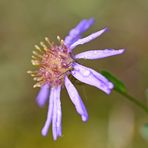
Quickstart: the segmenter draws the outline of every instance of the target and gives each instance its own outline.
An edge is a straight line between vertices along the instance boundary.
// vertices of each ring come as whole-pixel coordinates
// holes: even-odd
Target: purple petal
[[[57,132],[58,136],[61,136],[62,135],[62,131],[61,124],[62,117],[61,104],[60,97],[57,97]]]
[[[87,121],[88,117],[87,111],[83,103],[83,102],[80,97],[76,89],[69,79],[67,78],[69,77],[65,77],[65,84],[66,88],[71,100],[75,106],[75,107],[77,111],[81,116],[83,121]]]
[[[75,42],[69,47],[70,49],[70,51],[76,47],[77,46],[81,44],[84,44],[91,41],[92,40],[98,37],[109,29],[105,28],[101,30],[91,34],[91,35],[88,36],[84,38],[80,39]]]
[[[39,106],[42,107],[44,106],[48,98],[49,94],[49,86],[50,85],[46,84],[42,86],[37,96],[36,100]]]
[[[54,95],[54,101],[53,101],[54,103],[53,107],[54,105],[53,109],[53,113],[52,124],[52,129],[53,139],[56,140],[57,138],[57,125],[56,127],[57,119],[57,104],[56,106],[57,102],[57,101],[55,97],[55,92]]]
[[[44,126],[42,129],[42,135],[45,136],[47,135],[49,127],[50,127],[51,122],[52,120],[52,127],[53,139],[56,140],[59,135],[60,137],[62,133],[61,130],[61,120],[62,116],[61,109],[60,96],[61,86],[57,86],[59,87],[52,87],[51,89],[49,103],[47,118]]]
[[[82,33],[86,31],[92,24],[93,26],[94,20],[95,19],[91,18],[87,20],[86,19],[82,20],[75,28],[77,31],[78,29],[80,33]]]
[[[115,50],[113,49],[106,49],[104,50],[92,50],[80,53],[76,55],[75,56],[76,59],[83,59],[81,58],[86,59],[98,59],[107,57],[116,55],[121,54],[124,52],[124,49]]]
[[[95,19],[91,18],[87,20],[85,19],[84,19],[74,28],[70,31],[68,36],[66,37],[64,41],[65,45],[69,47],[69,46],[80,38],[82,33],[86,31],[94,22],[94,20]]]
[[[48,132],[48,130],[50,126],[52,118],[53,113],[54,99],[54,88],[51,88],[50,95],[49,103],[47,117],[44,127],[43,127],[41,132],[43,136],[46,136]]]
[[[72,71],[72,75],[77,79],[82,82],[96,87],[100,89],[105,92],[105,93],[110,94],[112,87],[113,89],[113,84],[110,82],[103,76],[94,70],[90,68],[86,67],[76,63],[75,62],[73,66],[74,70]]]
[[[59,110],[57,105],[60,99],[60,96],[61,86],[59,86],[55,88],[54,93],[54,106],[53,104],[54,108],[53,106],[53,112],[52,125],[52,129],[53,139],[56,140],[58,136],[58,129],[61,125],[61,120],[57,119],[60,118],[57,116],[59,116],[58,112],[60,112],[61,115],[61,110]]]

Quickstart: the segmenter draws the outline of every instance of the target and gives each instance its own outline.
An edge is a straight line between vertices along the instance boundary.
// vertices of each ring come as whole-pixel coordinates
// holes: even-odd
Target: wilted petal
[[[61,120],[57,119],[61,116],[58,116],[61,114],[61,110],[58,109],[59,105],[58,107],[58,104],[57,104],[60,98],[60,96],[61,86],[57,86],[56,88],[55,86],[54,93],[54,99],[53,103],[54,101],[53,105],[54,103],[53,107],[53,111],[52,124],[52,129],[53,139],[56,140],[58,136],[58,129],[61,125]],[[60,112],[60,114],[57,113]]]
[[[86,31],[94,22],[94,20],[95,19],[91,18],[87,20],[85,19],[84,19],[74,28],[70,31],[68,36],[65,38],[64,42],[67,47],[68,45],[68,47],[80,38],[82,33]]]
[[[51,88],[49,102],[48,110],[47,117],[44,127],[42,129],[42,135],[45,136],[47,135],[49,127],[50,127],[51,122],[53,113],[53,108],[54,110],[53,106],[54,108],[54,89],[56,88]]]
[[[39,106],[42,107],[44,106],[49,96],[49,86],[50,85],[46,84],[42,86],[37,96],[36,100]]]
[[[83,102],[80,97],[76,89],[69,79],[68,78],[66,75],[65,80],[65,84],[66,88],[71,100],[75,106],[76,109],[79,114],[80,114],[83,121],[87,121],[88,117],[87,111],[83,103]]]
[[[75,56],[76,59],[83,59],[81,58],[86,59],[98,59],[107,57],[116,55],[120,54],[124,52],[124,49],[115,50],[113,49],[106,49],[104,50],[92,50],[80,53],[76,55]]]
[[[86,67],[76,63],[75,62],[73,66],[74,70],[72,71],[72,75],[77,79],[82,82],[96,87],[100,89],[106,93],[108,94],[110,93],[112,88],[113,88],[113,84],[110,82],[103,76],[94,70],[90,68]]]
[[[77,46],[81,44],[84,44],[98,37],[102,34],[108,30],[108,28],[105,28],[101,30],[91,34],[91,35],[88,36],[84,38],[80,39],[75,42],[69,47],[70,49],[70,51],[76,47]]]

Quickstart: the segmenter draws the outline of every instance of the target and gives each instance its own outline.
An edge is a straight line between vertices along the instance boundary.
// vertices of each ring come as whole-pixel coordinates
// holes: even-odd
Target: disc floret
[[[69,75],[69,73],[72,69],[72,66],[73,60],[68,51],[68,48],[64,45],[64,41],[59,38],[61,37],[57,36],[57,38],[60,43],[61,44],[57,45],[53,43],[52,44],[46,36],[45,40],[47,44],[47,46],[44,42],[40,42],[40,46],[43,48],[41,48],[37,45],[35,45],[35,47],[37,51],[33,51],[33,54],[31,62],[32,64],[33,65],[38,67],[38,70],[34,71],[28,71],[29,74],[34,77],[34,80],[38,82],[32,87],[40,87],[45,84],[50,84],[48,85],[55,86],[62,85],[64,81],[64,77],[65,75]]]

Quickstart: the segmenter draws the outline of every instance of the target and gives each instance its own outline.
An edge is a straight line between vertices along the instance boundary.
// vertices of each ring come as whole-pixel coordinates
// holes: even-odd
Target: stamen
[[[34,77],[33,80],[36,81],[37,77]]]
[[[57,39],[60,43],[61,41],[61,40],[60,36],[57,36]]]
[[[31,74],[32,77],[35,77],[37,75],[35,74]]]
[[[39,65],[40,65],[40,62],[37,60],[31,60],[32,65],[36,65],[34,66]]]
[[[66,46],[64,44],[64,40],[62,40],[60,41],[61,45],[62,45]]]
[[[63,44],[65,47],[64,43],[64,40],[61,39],[60,36],[57,36],[57,39],[63,47]]]
[[[43,57],[43,56],[39,54],[35,51],[33,51],[33,54],[41,58]]]
[[[33,77],[37,75],[37,71],[27,71],[27,73],[31,75]]]
[[[63,85],[64,81],[65,74],[68,75],[70,74],[68,72],[72,70],[72,66],[71,65],[73,62],[73,60],[70,55],[67,51],[68,51],[67,47],[64,44],[64,42],[58,35],[57,38],[60,43],[60,45],[55,45],[52,41],[52,44],[47,37],[45,38],[46,42],[50,45],[49,49],[44,42],[40,42],[40,45],[44,48],[41,48],[37,45],[35,45],[35,48],[42,53],[39,53],[35,51],[33,51],[33,54],[31,62],[34,66],[38,66],[38,70],[34,71],[26,71],[33,77],[35,77],[32,79],[38,82],[32,87],[40,87],[46,83],[48,83],[53,86]],[[46,52],[43,52],[44,51]]]
[[[37,59],[37,57],[33,56],[32,57],[33,59]]]
[[[41,52],[42,51],[40,47],[37,45],[33,46],[39,51]]]
[[[41,87],[41,84],[40,83],[36,83],[37,84],[33,85],[33,88],[40,87]]]
[[[48,37],[45,37],[45,41],[52,47],[53,47],[53,44],[49,41]]]
[[[40,42],[40,44],[43,48],[46,52],[48,48],[47,47],[44,43],[45,42]]]
[[[27,73],[30,74],[35,74],[39,72],[37,71],[32,71],[28,70]]]
[[[29,70],[27,72],[28,74],[32,74],[34,72]]]
[[[38,81],[40,81],[44,78],[42,77],[34,77],[33,80]]]

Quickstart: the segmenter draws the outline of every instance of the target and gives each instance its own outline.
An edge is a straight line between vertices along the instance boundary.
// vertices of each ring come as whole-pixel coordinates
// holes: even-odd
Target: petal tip
[[[53,140],[56,141],[57,139],[57,135],[55,135],[57,134],[53,135]]]
[[[111,89],[113,89],[114,86],[113,83],[109,82],[108,87]]]
[[[83,122],[87,122],[88,118],[88,116],[84,115],[81,117]]]
[[[92,25],[93,24],[95,20],[94,19],[92,16],[89,20],[89,23],[90,21]]]
[[[109,89],[105,92],[107,95],[111,95],[110,94],[112,90],[110,89]]]
[[[104,28],[104,32],[106,32],[110,30],[108,29],[110,28],[106,27]]]
[[[120,54],[121,53],[125,52],[125,49],[119,49]]]
[[[46,84],[42,86],[36,98],[36,101],[39,107],[44,107],[44,104],[45,106],[47,99],[48,101],[49,91],[49,86],[50,85]]]
[[[108,84],[108,88],[102,88],[103,91],[108,95],[110,95],[110,93],[112,92],[112,89],[113,89],[113,84],[111,84],[112,85]],[[109,86],[110,85],[110,86]]]
[[[41,132],[42,136],[47,136],[47,131],[44,127]]]
[[[40,102],[41,98],[40,100],[37,96],[36,101],[39,107],[43,108],[45,104],[41,101]]]
[[[58,132],[58,136],[62,137],[60,136],[62,136],[62,132]]]

